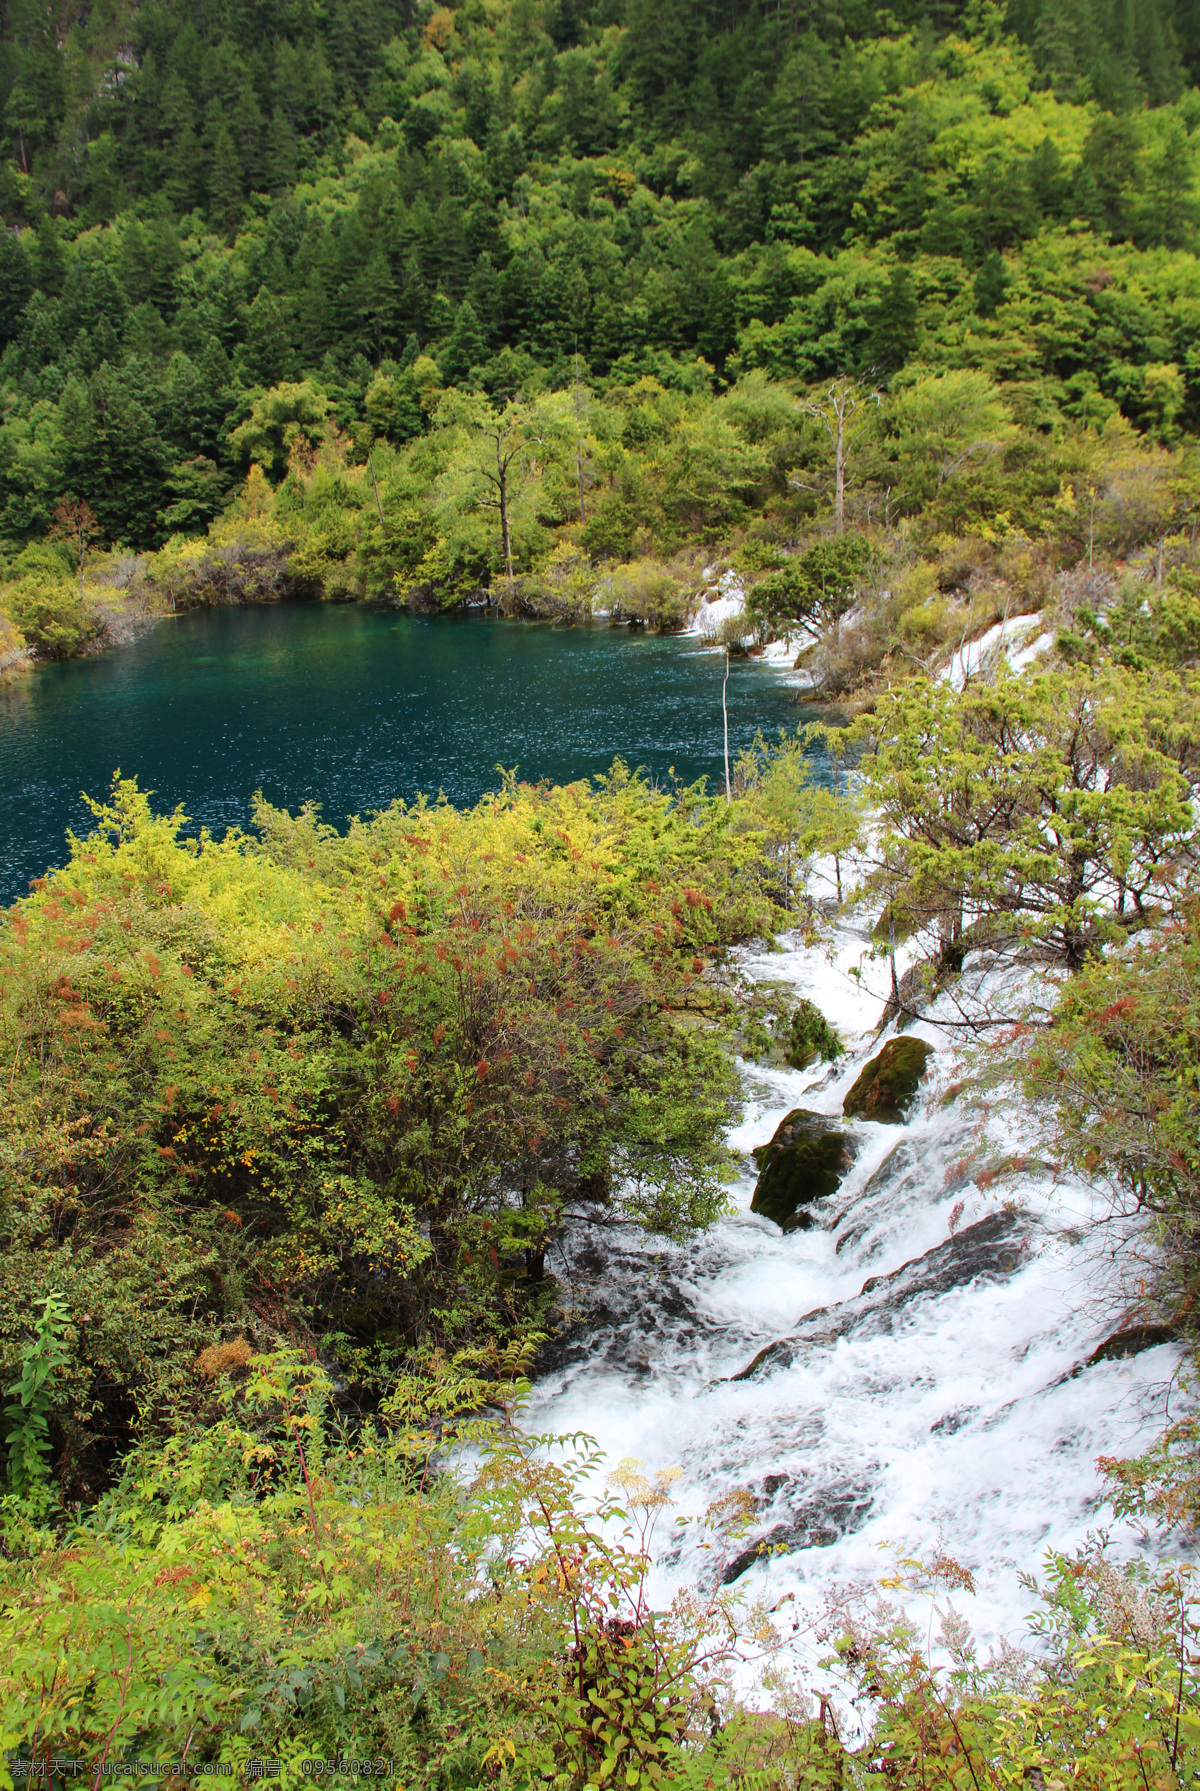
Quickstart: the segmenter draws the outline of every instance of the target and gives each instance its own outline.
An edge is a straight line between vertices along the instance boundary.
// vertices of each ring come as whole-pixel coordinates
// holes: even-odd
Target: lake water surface
[[[136,644],[93,659],[44,667],[0,697],[0,902],[26,892],[29,879],[66,858],[65,830],[86,831],[90,819],[79,792],[102,797],[116,769],[156,792],[156,807],[182,805],[194,825],[218,830],[247,824],[254,791],[289,809],[314,800],[333,824],[422,792],[468,804],[499,783],[496,765],[518,766],[522,779],[571,780],[607,769],[616,754],[659,775],[722,777],[721,694],[723,659],[690,638],[644,636],[602,626],[572,630],[478,618],[421,617],[354,607],[301,604],[200,612],[161,624]],[[731,752],[800,718],[794,691],[766,666],[734,662],[729,687]]]

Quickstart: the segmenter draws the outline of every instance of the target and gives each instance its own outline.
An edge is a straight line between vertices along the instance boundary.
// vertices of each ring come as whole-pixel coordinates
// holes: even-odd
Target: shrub
[[[671,1015],[701,1000],[715,1021],[722,1003],[700,978],[710,956],[770,928],[772,909],[762,836],[748,816],[687,789],[659,795],[619,767],[597,788],[535,789],[510,784],[471,811],[399,805],[341,837],[308,813],[295,818],[260,805],[258,839],[181,840],[182,816],[156,817],[134,784],[120,783],[66,866],[16,907],[0,932],[0,1020],[20,1046],[0,1118],[0,1385],[18,1373],[40,1297],[51,1290],[69,1305],[69,1360],[54,1387],[55,1472],[71,1498],[95,1497],[136,1424],[148,1434],[204,1404],[196,1357],[234,1335],[320,1339],[360,1385],[378,1384],[398,1355],[538,1327],[557,1299],[545,1258],[567,1200],[604,1198],[652,1231],[687,1235],[723,1210],[724,1127],[735,1084],[716,1028],[685,1029]]]
[[[876,550],[865,536],[853,534],[819,541],[753,586],[747,597],[747,611],[756,623],[777,630],[789,623],[806,623],[815,629],[837,621],[854,604],[862,584],[878,561]]]
[[[960,1601],[975,1590],[970,1570],[940,1551],[928,1561],[900,1556],[875,1589],[839,1591],[821,1612],[789,1616],[785,1632],[720,1584],[755,1520],[755,1500],[735,1491],[695,1525],[710,1564],[709,1589],[684,1589],[664,1611],[648,1597],[657,1534],[678,1473],[620,1462],[599,1499],[583,1491],[601,1464],[590,1439],[530,1436],[514,1421],[526,1392],[527,1351],[459,1352],[424,1382],[399,1374],[375,1421],[347,1436],[324,1369],[291,1350],[256,1355],[223,1381],[207,1426],[131,1456],[119,1485],[63,1544],[7,1503],[0,1575],[0,1692],[7,1763],[13,1778],[53,1757],[85,1760],[96,1777],[122,1784],[121,1759],[228,1766],[239,1780],[251,1760],[275,1759],[284,1789],[314,1777],[314,1763],[353,1758],[389,1762],[390,1781],[410,1791],[607,1790],[727,1791],[800,1786],[831,1791],[880,1779],[902,1791],[1004,1791],[1023,1780],[1132,1791],[1191,1784],[1200,1761],[1195,1613],[1186,1565],[1116,1569],[1095,1542],[1074,1558],[1050,1556],[1031,1624],[1036,1653],[1012,1647],[982,1661]],[[1159,1516],[1160,1464],[1111,1463],[1126,1507]],[[767,1714],[740,1705],[732,1683],[754,1661],[772,1702]],[[808,1694],[813,1633],[827,1648],[819,1710]]]
[[[795,1068],[804,1069],[816,1061],[833,1063],[846,1051],[836,1031],[828,1022],[817,1005],[805,997],[797,1004],[784,1030],[785,1060]]]
[[[667,631],[683,626],[688,618],[687,586],[668,567],[655,559],[643,558],[618,567],[605,576],[597,594],[614,620],[649,626],[656,631]]]

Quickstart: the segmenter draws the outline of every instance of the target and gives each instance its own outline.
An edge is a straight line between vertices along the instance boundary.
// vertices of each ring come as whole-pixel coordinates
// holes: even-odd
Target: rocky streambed
[[[735,1491],[753,1501],[752,1529],[719,1566],[724,1579],[803,1608],[849,1580],[878,1580],[895,1548],[911,1554],[944,1549],[975,1572],[979,1592],[967,1613],[984,1639],[1018,1635],[1030,1600],[1019,1582],[1051,1546],[1071,1548],[1098,1522],[1097,1455],[1131,1453],[1154,1434],[1177,1357],[1173,1345],[1152,1331],[1126,1331],[1112,1236],[1096,1223],[1103,1203],[1094,1189],[1054,1180],[1048,1165],[989,1187],[979,1112],[956,1097],[957,1035],[936,1025],[937,1009],[893,1048],[894,1030],[875,1038],[883,996],[859,976],[866,939],[844,930],[834,956],[798,945],[747,960],[747,974],[780,985],[780,1001],[808,996],[840,1033],[848,1052],[832,1066],[744,1068],[745,1109],[730,1139],[745,1165],[732,1192],[737,1212],[689,1247],[657,1244],[627,1225],[579,1222],[554,1266],[580,1318],[544,1351],[533,1404],[537,1427],[595,1436],[611,1463],[632,1455],[651,1469],[679,1465],[678,1507],[695,1514]],[[674,1539],[658,1560],[656,1593],[713,1575],[713,1556]]]

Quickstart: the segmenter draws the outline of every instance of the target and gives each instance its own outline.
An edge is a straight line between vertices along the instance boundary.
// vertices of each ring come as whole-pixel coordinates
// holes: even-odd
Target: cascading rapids
[[[1098,1521],[1097,1455],[1132,1453],[1153,1435],[1178,1354],[1169,1344],[1089,1365],[1091,1353],[1121,1322],[1120,1287],[1096,1192],[1043,1174],[983,1192],[977,1186],[980,1113],[944,1095],[954,1078],[955,1036],[928,1020],[911,1030],[937,1049],[906,1126],[851,1122],[859,1152],[841,1188],[816,1209],[817,1227],[787,1235],[749,1211],[755,1172],[749,1154],[796,1105],[840,1117],[843,1096],[872,1050],[882,1000],[853,977],[867,940],[841,928],[835,956],[798,946],[746,960],[746,973],[815,999],[850,1048],[835,1070],[791,1071],[745,1066],[745,1110],[730,1140],[747,1158],[734,1192],[738,1213],[687,1248],[655,1243],[630,1226],[579,1222],[554,1267],[585,1320],[548,1348],[535,1388],[532,1421],[540,1428],[595,1436],[610,1463],[635,1456],[650,1469],[679,1465],[678,1509],[696,1514],[736,1488],[754,1497],[755,1523],[722,1570],[745,1589],[812,1608],[837,1584],[879,1580],[894,1549],[925,1556],[940,1548],[974,1571],[979,1592],[965,1611],[981,1639],[1019,1638],[1030,1599],[1017,1576],[1037,1569],[1048,1547],[1073,1548]],[[713,1574],[712,1557],[669,1538],[655,1565],[655,1597]]]

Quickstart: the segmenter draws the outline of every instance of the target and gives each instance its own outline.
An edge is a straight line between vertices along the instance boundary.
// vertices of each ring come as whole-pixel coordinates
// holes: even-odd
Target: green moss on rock
[[[933,1048],[922,1041],[910,1038],[897,1038],[888,1042],[880,1053],[868,1061],[844,1099],[843,1110],[846,1117],[856,1117],[891,1124],[903,1123],[916,1094]]]
[[[770,1141],[753,1152],[760,1171],[750,1210],[775,1222],[785,1232],[809,1228],[814,1221],[807,1209],[815,1202],[835,1192],[853,1162],[856,1151],[855,1141],[828,1117],[799,1108],[786,1115]]]

